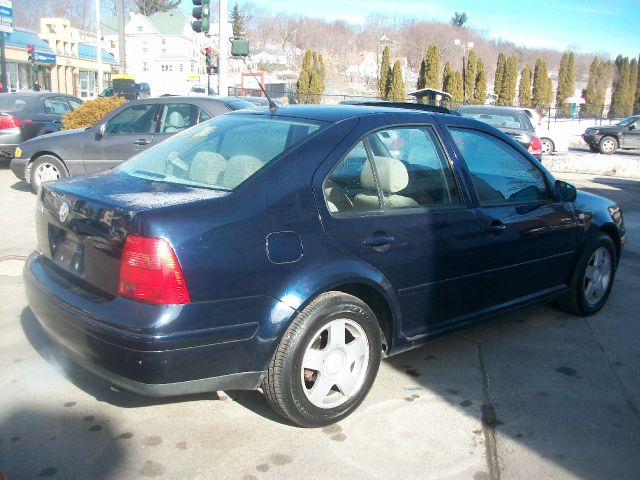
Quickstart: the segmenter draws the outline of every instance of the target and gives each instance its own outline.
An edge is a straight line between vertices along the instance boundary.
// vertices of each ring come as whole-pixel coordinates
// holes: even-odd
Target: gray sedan
[[[11,169],[18,178],[30,183],[34,190],[38,191],[42,183],[63,177],[96,172],[109,169],[136,154],[193,125],[234,110],[255,107],[251,103],[233,98],[183,97],[172,96],[131,101],[115,110],[91,127],[58,132],[33,139],[19,145],[11,162]]]

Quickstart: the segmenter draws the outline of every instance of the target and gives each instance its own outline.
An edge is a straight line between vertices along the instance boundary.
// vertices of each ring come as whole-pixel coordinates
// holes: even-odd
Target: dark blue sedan
[[[336,422],[355,410],[373,384],[381,358],[418,346],[442,331],[536,302],[556,300],[561,307],[580,316],[598,312],[608,299],[625,239],[621,209],[610,200],[581,192],[554,177],[517,142],[487,124],[453,115],[385,107],[341,106],[289,106],[276,109],[245,110],[199,124],[140,154],[111,171],[46,184],[37,204],[38,247],[25,264],[25,283],[30,306],[46,332],[78,362],[113,383],[142,394],[162,396],[217,390],[262,388],[268,402],[283,416],[301,426],[319,426]]]

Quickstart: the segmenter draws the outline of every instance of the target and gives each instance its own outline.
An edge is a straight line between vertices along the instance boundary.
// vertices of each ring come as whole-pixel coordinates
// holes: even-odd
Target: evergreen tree
[[[495,95],[499,98],[503,89],[504,79],[506,72],[506,57],[501,51],[498,56],[495,74],[494,79],[494,86],[493,90]]]
[[[546,62],[541,58],[537,58],[534,70],[532,90],[532,106],[542,113],[545,111],[546,99],[546,92],[548,87],[548,83],[547,81],[549,77]]]
[[[232,10],[231,15],[229,20],[232,24],[233,37],[237,39],[240,38],[244,38],[246,33],[245,18],[241,12],[236,1]]]
[[[502,86],[498,94],[497,105],[512,105],[515,99],[518,73],[517,59],[515,54],[508,57],[504,71],[504,75],[502,78]]]
[[[301,71],[297,83],[298,102],[302,104],[309,103],[319,103],[324,89],[324,80],[320,71],[324,68],[322,65],[322,58],[316,51],[306,50],[304,56]]]
[[[391,76],[391,81],[390,88],[388,94],[388,98],[393,101],[400,102],[404,100],[405,96],[405,91],[404,82],[402,74],[401,64],[399,60],[395,60]]]
[[[473,97],[475,84],[476,80],[476,76],[477,58],[474,51],[470,50],[466,60],[464,82],[464,90],[465,100],[473,104]]]
[[[425,88],[441,89],[440,74],[440,52],[437,44],[431,44],[428,48],[427,54],[425,60],[425,69],[426,79]]]
[[[476,69],[476,76],[473,95],[473,103],[482,105],[486,102],[487,88],[487,81],[486,74],[483,62],[481,58],[478,58]]]
[[[558,79],[558,86],[556,94],[556,101],[557,115],[562,116],[570,116],[572,108],[570,104],[565,103],[566,98],[573,96],[575,92],[575,57],[573,52],[564,52],[561,61]]]
[[[634,106],[636,99],[637,95],[638,73],[638,63],[637,59],[633,58],[630,63],[630,72],[629,89],[627,98],[626,102],[627,108],[627,116],[632,115],[634,110]]]
[[[553,99],[553,83],[552,79],[548,76],[547,78],[545,91],[544,94],[545,95],[544,100],[544,105],[546,109],[550,109]]]
[[[463,83],[462,79],[461,72],[456,70],[452,72],[449,78],[449,91],[452,96],[452,106],[455,108],[462,104],[464,102],[464,98]]]
[[[422,89],[426,87],[426,62],[424,58],[421,62],[420,68],[418,76],[416,88],[418,90]]]
[[[449,85],[450,81],[451,73],[452,73],[451,66],[449,61],[447,61],[444,68],[442,78],[442,90],[448,93],[451,93]]]
[[[521,107],[531,107],[531,90],[532,74],[530,66],[528,64],[523,67],[521,74],[518,90],[518,105]]]
[[[636,97],[634,103],[634,113],[640,113],[640,71],[639,72],[636,81]],[[638,64],[640,65],[640,55],[638,59]]]
[[[623,57],[619,56],[616,60],[617,74],[617,81],[615,84],[609,115],[610,118],[618,118],[627,116],[627,103],[630,87],[630,67],[628,57]]]
[[[388,87],[390,75],[390,50],[388,46],[385,46],[382,54],[382,58],[379,75],[379,97],[386,100],[388,92]]]
[[[596,55],[593,60],[590,66],[587,86],[583,93],[586,102],[580,109],[580,116],[584,118],[599,117],[602,115],[604,100],[604,90],[600,89],[601,83],[600,78],[603,68],[602,63]]]

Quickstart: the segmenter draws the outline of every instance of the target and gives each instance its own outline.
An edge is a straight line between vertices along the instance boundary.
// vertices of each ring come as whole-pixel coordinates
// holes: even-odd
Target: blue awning
[[[26,49],[29,44],[33,45],[36,52],[47,53],[55,56],[55,52],[51,48],[48,43],[39,37],[37,33],[30,31],[17,28],[14,28],[13,33],[5,33],[5,45]]]
[[[95,45],[79,43],[78,46],[78,51],[79,57],[94,60],[98,59],[96,54],[97,50]],[[103,49],[101,49],[101,57],[102,61],[107,63],[116,64],[115,58],[109,53]]]

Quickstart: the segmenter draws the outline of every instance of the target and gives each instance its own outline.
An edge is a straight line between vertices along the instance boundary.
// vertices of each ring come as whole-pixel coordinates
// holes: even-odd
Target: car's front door
[[[498,307],[566,287],[575,259],[579,226],[571,203],[556,200],[549,179],[532,159],[498,136],[488,132],[469,128],[457,128],[449,127],[449,131],[467,167],[479,203],[478,216],[483,230],[484,248],[483,258],[485,271],[481,294],[486,296],[492,306]]]
[[[627,126],[623,132],[620,136],[621,140],[621,147],[626,148],[640,148],[640,119],[639,119]]]
[[[482,244],[480,228],[474,211],[467,206],[433,124],[407,127],[384,127],[370,133],[354,144],[329,173],[322,173],[317,197],[325,200],[320,207],[324,227],[328,235],[345,250],[375,266],[392,284],[398,295],[403,317],[401,323],[402,334],[414,340],[483,306],[473,301],[474,276],[480,273]]]
[[[152,144],[158,119],[158,103],[144,103],[128,106],[118,112],[87,132],[83,147],[83,156],[87,174],[111,168],[134,155],[147,148]]]

